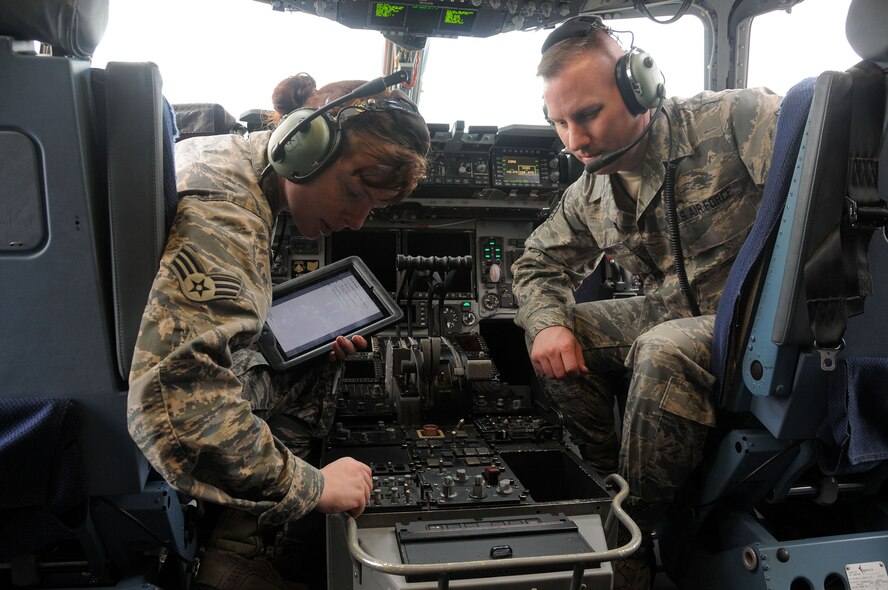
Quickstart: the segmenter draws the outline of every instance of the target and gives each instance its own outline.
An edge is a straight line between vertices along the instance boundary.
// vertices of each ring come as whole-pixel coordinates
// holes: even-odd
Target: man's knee
[[[704,316],[700,318],[687,318],[665,322],[645,332],[638,337],[632,347],[627,358],[627,364],[635,373],[673,375],[683,375],[688,379],[703,386],[711,385],[713,378],[708,372],[710,363],[710,349],[712,338],[712,316]]]

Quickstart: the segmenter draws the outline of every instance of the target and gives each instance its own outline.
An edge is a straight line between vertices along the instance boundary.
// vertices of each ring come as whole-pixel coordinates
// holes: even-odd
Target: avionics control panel
[[[547,153],[543,150],[526,149],[503,150],[499,149],[493,152],[493,183],[495,187],[506,189],[519,188],[517,189],[548,188],[556,187],[560,175],[557,158],[550,158],[551,154]]]
[[[459,574],[452,577],[473,579],[466,588],[488,587],[490,576],[508,576],[496,582],[498,588],[546,587],[541,581],[566,585],[570,568],[529,568],[525,573],[537,578],[512,577],[509,559],[518,556],[546,556],[606,550],[602,526],[611,506],[611,493],[602,479],[565,444],[560,416],[534,400],[533,384],[507,381],[495,363],[488,344],[481,335],[464,333],[438,337],[373,337],[370,349],[347,358],[338,381],[337,419],[323,449],[322,464],[349,456],[368,465],[372,471],[372,489],[369,502],[357,523],[364,551],[401,563],[435,563],[503,559],[501,571]],[[389,576],[373,569],[355,569],[347,534],[334,520],[328,520],[328,556],[330,588],[413,588],[420,590],[443,587],[437,574]],[[586,567],[582,577],[587,588],[607,588],[610,584],[610,566]],[[352,570],[336,565],[350,563]]]
[[[538,502],[609,498],[600,479],[556,440],[561,430],[540,418],[499,419],[497,428],[484,432],[482,423],[444,424],[429,423],[407,427],[385,422],[360,426],[337,423],[325,456],[328,462],[344,456],[351,456],[369,465],[373,471],[373,488],[367,512],[413,509],[436,510],[469,506],[531,505]]]
[[[504,196],[544,199],[563,186],[569,175],[567,157],[562,151],[563,146],[553,129],[547,126],[513,125],[501,129],[494,126],[470,126],[466,131],[462,121],[457,121],[452,127],[436,124],[429,125],[434,149],[426,178],[414,194],[415,199],[461,195],[471,198],[496,199],[498,191]],[[483,189],[494,189],[494,193],[485,193]]]

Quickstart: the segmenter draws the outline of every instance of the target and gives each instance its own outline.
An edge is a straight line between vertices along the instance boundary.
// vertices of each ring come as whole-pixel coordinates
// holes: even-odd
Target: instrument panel
[[[362,229],[341,231],[319,239],[303,238],[287,216],[280,217],[272,267],[273,281],[283,281],[351,256],[359,256],[406,313],[400,324],[371,338],[369,348],[346,358],[337,380],[335,422],[322,450],[322,465],[349,455],[371,467],[373,489],[358,528],[377,527],[365,543],[373,552],[390,553],[396,545],[401,562],[428,560],[427,548],[443,560],[458,560],[467,546],[506,559],[519,545],[517,534],[531,523],[519,552],[531,550],[566,554],[604,549],[598,517],[608,513],[612,496],[600,476],[588,467],[565,441],[561,416],[546,405],[528,359],[522,330],[513,323],[517,310],[511,266],[523,253],[525,239],[547,216],[571,178],[562,147],[551,127],[468,127],[458,122],[452,126],[429,125],[434,149],[425,180],[408,199],[371,214]],[[377,577],[378,571],[352,577],[334,567],[327,572],[333,587],[374,588],[421,588],[432,579]],[[328,553],[347,559],[349,539],[328,520]],[[583,575],[588,587],[607,587],[610,572],[591,568]]]

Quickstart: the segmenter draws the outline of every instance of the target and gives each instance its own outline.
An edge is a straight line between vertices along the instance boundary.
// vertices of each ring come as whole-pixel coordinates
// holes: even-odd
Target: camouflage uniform
[[[700,460],[704,438],[716,421],[711,396],[712,375],[708,371],[714,313],[732,263],[753,224],[770,162],[779,98],[767,91],[756,89],[701,94],[689,99],[670,99],[664,105],[672,125],[672,161],[677,162],[675,194],[682,246],[691,289],[703,315],[693,318],[674,271],[661,193],[668,156],[669,126],[662,115],[654,124],[641,169],[642,181],[637,201],[612,177],[583,177],[569,187],[552,215],[528,238],[524,255],[513,265],[514,290],[521,304],[516,322],[526,330],[529,345],[542,328],[561,325],[575,332],[591,374],[577,379],[546,380],[547,391],[564,412],[570,433],[577,439],[585,456],[604,472],[618,470],[629,482],[632,497],[651,504],[671,501],[674,492]],[[613,255],[618,262],[643,279],[645,296],[575,304],[572,292],[607,254]],[[631,372],[622,439],[618,446],[613,417],[614,394],[627,367]]]
[[[128,403],[128,430],[155,469],[178,490],[209,501],[258,515],[262,527],[276,526],[314,510],[324,485],[321,472],[300,458],[311,436],[323,436],[332,424],[334,363],[317,363],[308,371],[274,373],[254,347],[268,312],[271,296],[269,253],[274,217],[272,205],[280,199],[277,176],[272,173],[262,180],[269,132],[260,132],[246,138],[233,135],[194,138],[178,143],[176,157],[180,204],[144,314],[134,356]],[[287,445],[272,434],[266,421],[284,412],[296,428]]]

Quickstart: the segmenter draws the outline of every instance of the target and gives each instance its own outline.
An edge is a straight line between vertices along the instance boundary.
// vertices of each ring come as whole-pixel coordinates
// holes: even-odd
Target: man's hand
[[[350,340],[343,336],[338,336],[333,343],[333,349],[328,356],[329,361],[344,360],[348,355],[353,354],[357,351],[367,348],[367,340],[362,336],[356,335]]]
[[[548,378],[564,378],[565,376],[576,377],[589,372],[585,364],[580,345],[571,331],[563,326],[551,326],[540,331],[534,339],[530,355],[533,366],[536,372]]]
[[[369,500],[372,483],[370,467],[350,457],[343,457],[320,469],[324,476],[325,481],[320,500],[315,509],[323,514],[332,514],[348,511],[355,519],[362,513]]]

